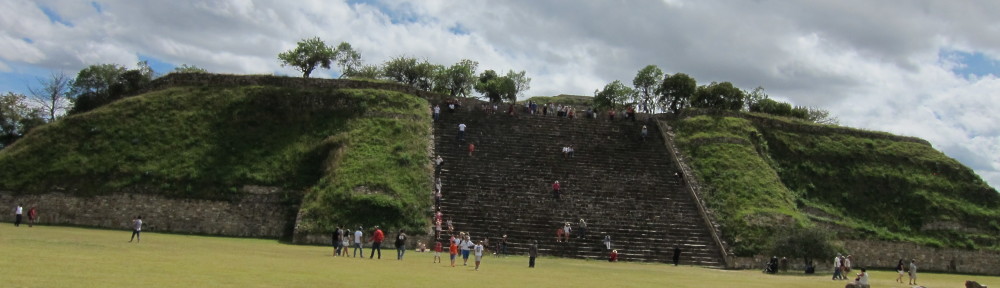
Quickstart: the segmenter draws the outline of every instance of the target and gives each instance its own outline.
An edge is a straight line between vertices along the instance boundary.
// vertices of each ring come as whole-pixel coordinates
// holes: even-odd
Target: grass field
[[[534,269],[527,268],[527,257],[485,258],[479,272],[471,267],[450,267],[446,264],[432,264],[432,254],[407,251],[404,261],[395,261],[395,249],[383,249],[383,260],[331,257],[332,249],[327,247],[287,245],[272,240],[214,237],[151,233],[144,233],[142,243],[128,243],[130,231],[122,231],[50,226],[15,227],[10,223],[0,223],[0,281],[4,287],[447,287],[764,287],[772,288],[795,287],[844,287],[844,281],[831,281],[828,273],[810,276],[800,274],[766,275],[756,271],[732,271],[683,266],[676,267],[662,264],[615,263],[543,257],[539,258]],[[921,273],[920,284],[930,287],[962,287],[965,280],[975,280],[984,284],[1000,285],[1000,277]],[[909,287],[894,282],[895,272],[871,271],[872,287]]]

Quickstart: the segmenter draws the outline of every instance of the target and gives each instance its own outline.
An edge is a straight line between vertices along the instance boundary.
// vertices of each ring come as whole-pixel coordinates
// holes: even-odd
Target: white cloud
[[[345,40],[362,53],[366,63],[379,63],[399,54],[423,58],[447,66],[465,57],[480,62],[480,70],[526,70],[533,81],[526,95],[589,94],[616,79],[630,84],[637,70],[651,63],[670,73],[685,72],[703,83],[727,80],[745,89],[763,85],[771,96],[799,104],[829,108],[846,125],[921,137],[971,167],[994,186],[1000,185],[1000,146],[998,84],[994,77],[963,77],[950,71],[963,63],[941,58],[941,51],[959,51],[1000,57],[1000,37],[995,37],[1000,26],[1000,2],[904,1],[672,1],[423,1],[381,0],[354,2],[313,0],[303,1],[138,1],[112,0],[100,2],[101,14],[86,1],[50,0],[13,0],[0,3],[0,66],[30,65],[72,71],[94,63],[134,64],[140,54],[176,64],[193,64],[215,72],[299,75],[297,71],[279,64],[275,55],[294,46],[299,39],[318,36],[332,45]],[[48,7],[72,26],[50,22],[38,5]],[[317,77],[329,77],[336,72],[319,71]]]

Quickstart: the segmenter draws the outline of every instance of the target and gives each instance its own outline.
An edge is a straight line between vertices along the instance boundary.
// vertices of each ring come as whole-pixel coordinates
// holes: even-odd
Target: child
[[[618,254],[617,250],[612,250],[609,257],[609,262],[617,262],[618,258]]]
[[[475,261],[475,270],[478,271],[483,255],[484,250],[483,241],[479,241],[474,247]]]
[[[450,243],[449,253],[450,252],[451,267],[455,267],[456,257],[458,253],[458,244],[454,241],[449,241]]]
[[[441,263],[441,259],[440,255],[442,251],[442,243],[439,241],[438,240],[435,244],[434,249],[434,262],[432,263]]]

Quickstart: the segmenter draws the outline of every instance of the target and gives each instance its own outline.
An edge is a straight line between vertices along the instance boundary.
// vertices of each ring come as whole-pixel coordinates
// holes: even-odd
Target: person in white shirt
[[[856,285],[860,288],[870,288],[869,281],[869,276],[865,268],[861,268],[860,270],[861,272],[857,274]]]
[[[458,140],[460,141],[464,141],[465,137],[465,130],[467,126],[464,123],[460,123],[458,126],[459,130],[458,135]]]
[[[439,105],[435,105],[433,108],[433,120],[436,121],[439,119],[440,115],[440,109],[441,109]]]
[[[357,231],[355,231],[354,236],[354,242],[353,257],[357,257],[358,253],[359,249],[360,251],[363,259],[363,253],[364,255],[362,243],[363,237],[362,227],[358,227]]]
[[[475,270],[478,271],[481,261],[483,254],[484,248],[483,243],[484,242],[480,241],[474,246],[475,260]]]
[[[23,204],[20,204],[16,206],[15,211],[15,223],[14,221],[15,227],[19,227],[19,226],[22,221],[23,207],[22,209]]]
[[[141,242],[140,235],[142,223],[142,217],[140,216],[136,216],[138,217],[132,220],[132,224],[133,230],[132,237],[129,242],[131,242],[134,240],[137,242]]]
[[[461,241],[459,247],[460,247],[463,258],[463,266],[467,266],[467,262],[470,255],[470,253],[474,245],[469,235],[466,235]]]

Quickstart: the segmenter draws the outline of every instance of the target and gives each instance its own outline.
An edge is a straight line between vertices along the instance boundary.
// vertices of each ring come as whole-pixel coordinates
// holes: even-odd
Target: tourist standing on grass
[[[407,235],[401,230],[400,230],[396,237],[395,244],[397,251],[397,260],[402,260],[405,252],[405,244]]]
[[[353,234],[352,233],[349,229],[344,229],[342,238],[337,241],[341,241],[341,251],[340,255],[346,257],[347,251],[346,253],[347,248],[351,246],[352,243],[351,238]]]
[[[917,285],[917,266],[915,260],[916,259],[911,259],[909,266],[909,276],[910,284],[908,285]]]
[[[681,253],[681,249],[677,246],[675,245],[673,252],[672,260],[674,265],[677,266],[678,266]]]
[[[534,268],[536,259],[538,252],[537,241],[532,241],[532,243],[531,243],[528,251],[529,255],[529,268]]]
[[[467,262],[471,253],[471,251],[474,245],[473,244],[469,235],[466,235],[461,241],[459,246],[460,246],[463,259],[463,266],[467,266]]]
[[[36,208],[35,207],[31,207],[28,212],[28,221],[29,227],[33,227],[33,225],[37,223],[37,218],[38,220],[37,213],[38,213]]]
[[[896,267],[896,270],[898,274],[898,276],[896,280],[898,283],[902,283],[902,280],[901,280],[904,275],[905,270],[903,261],[905,260],[901,259],[900,258]]]
[[[474,247],[475,261],[475,270],[478,271],[483,255],[484,250],[483,241],[479,241]]]
[[[833,280],[839,280],[843,278],[841,268],[842,264],[841,255],[838,254],[835,258],[834,260],[834,264],[833,269],[834,267],[834,273],[832,279]]]
[[[608,261],[611,262],[617,262],[618,260],[618,251],[613,249],[609,255],[609,257]]]
[[[449,251],[450,255],[451,267],[455,267],[456,258],[459,250],[458,245],[459,244],[454,241],[449,241]]]
[[[353,257],[358,257],[358,253],[360,249],[362,259],[364,254],[363,249],[363,228],[359,226],[357,230],[354,233],[354,242]]]
[[[379,226],[375,226],[375,230],[373,233],[372,240],[373,244],[371,250],[370,259],[374,259],[377,251],[378,259],[381,259],[381,245],[384,239],[384,234]]]
[[[503,255],[501,256],[505,256],[507,253],[508,240],[507,235],[503,235],[500,241],[499,242],[500,248],[498,252],[497,250],[497,253]]]
[[[334,256],[337,256],[341,254],[342,247],[340,244],[342,243],[343,235],[343,230],[341,226],[338,226],[334,232],[333,231],[332,240],[332,244],[334,248]]]
[[[132,225],[133,231],[132,236],[129,242],[132,242],[134,239],[137,243],[141,241],[140,236],[141,229],[142,223],[142,219],[141,215],[139,216],[138,216],[132,220]]]
[[[14,221],[15,227],[19,227],[19,226],[22,221],[23,207],[22,209],[23,204],[18,204],[20,205],[17,205],[14,211],[15,213],[15,223]]]
[[[433,250],[434,248],[434,256],[433,263],[441,263],[441,259],[440,255],[443,249],[442,244],[440,241],[436,241]]]

